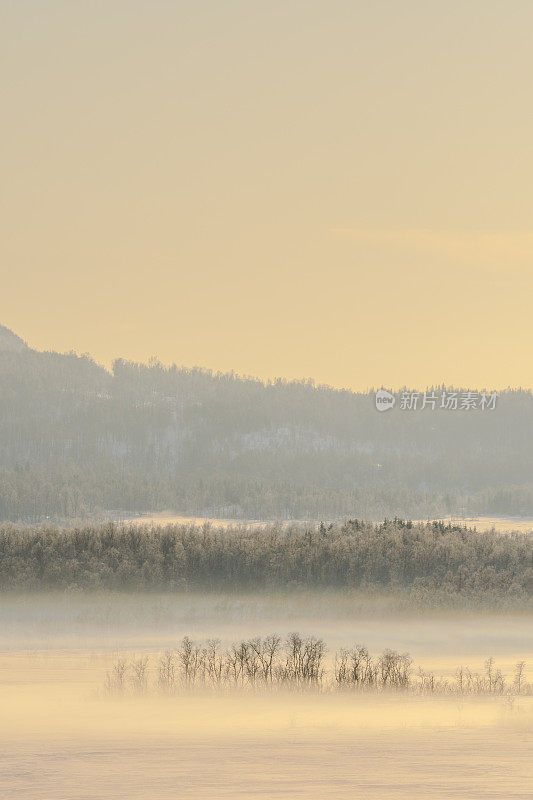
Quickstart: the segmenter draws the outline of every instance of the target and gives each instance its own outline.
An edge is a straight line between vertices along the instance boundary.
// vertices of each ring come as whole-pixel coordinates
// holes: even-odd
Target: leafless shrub
[[[322,662],[325,652],[325,645],[323,640],[312,637],[304,639],[297,633],[292,633],[287,638],[284,649],[285,658],[275,671],[280,683],[294,687],[313,686],[320,686],[323,676]]]
[[[111,672],[107,672],[105,682],[105,693],[112,695],[121,695],[124,693],[126,686],[127,662],[122,658],[118,658],[118,659],[113,666]]]
[[[148,657],[146,656],[133,660],[130,666],[130,671],[131,675],[130,679],[133,688],[136,693],[143,694],[147,691],[148,680],[147,675],[148,661]]]
[[[158,683],[160,690],[166,693],[172,693],[176,687],[176,658],[174,652],[169,650],[160,657],[158,669]]]
[[[513,683],[516,693],[516,694],[520,695],[524,687],[524,680],[525,662],[521,661],[516,664],[515,670],[515,674]]]

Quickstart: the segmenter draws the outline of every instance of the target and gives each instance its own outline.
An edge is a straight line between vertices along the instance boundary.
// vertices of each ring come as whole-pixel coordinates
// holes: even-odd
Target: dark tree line
[[[414,602],[431,602],[458,598],[477,600],[494,605],[530,602],[533,596],[533,537],[517,534],[482,533],[457,526],[434,523],[415,525],[397,520],[376,525],[353,520],[341,526],[282,529],[271,527],[262,529],[238,528],[227,530],[178,525],[151,529],[109,524],[69,530],[0,528],[0,586],[1,590],[101,589],[131,591],[169,590],[174,591],[269,591],[279,589],[329,589],[406,592]]]

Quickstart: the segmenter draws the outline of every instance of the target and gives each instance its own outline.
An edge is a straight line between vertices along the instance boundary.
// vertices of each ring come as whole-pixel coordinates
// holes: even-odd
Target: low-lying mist
[[[531,731],[533,727],[533,617],[529,600],[530,540],[526,537],[474,532],[445,524],[413,525],[396,521],[378,526],[354,523],[339,528],[227,530],[183,526],[158,529],[106,526],[67,531],[1,530],[2,590],[0,597],[0,715],[2,799],[34,800],[37,796],[81,800],[170,800],[177,796],[205,800],[240,797],[299,798],[330,796],[435,800],[442,792],[442,775],[446,773],[448,798],[522,797],[531,779]]]

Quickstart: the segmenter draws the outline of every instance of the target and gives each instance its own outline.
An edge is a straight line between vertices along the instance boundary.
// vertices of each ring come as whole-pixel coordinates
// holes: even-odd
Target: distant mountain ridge
[[[0,351],[5,351],[18,352],[30,349],[25,341],[7,327],[0,324]]]
[[[0,520],[87,517],[110,509],[126,514],[169,509],[184,515],[260,518],[335,518],[346,516],[370,519],[399,516],[419,519],[459,513],[533,515],[533,397],[530,391],[507,391],[500,396],[496,410],[484,413],[433,410],[376,412],[374,394],[336,390],[306,381],[262,381],[202,370],[116,360],[110,372],[86,356],[35,351],[9,330],[1,327],[0,366]]]

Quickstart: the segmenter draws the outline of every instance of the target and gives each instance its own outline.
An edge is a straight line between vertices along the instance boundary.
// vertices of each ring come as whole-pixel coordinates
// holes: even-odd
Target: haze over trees
[[[315,385],[310,381],[264,381],[195,369],[164,366],[154,360],[144,365],[118,359],[109,372],[85,355],[34,351],[5,327],[0,329],[0,520],[22,521],[89,516],[111,509],[123,514],[171,509],[183,514],[253,518],[301,518],[330,519],[346,516],[373,519],[395,516],[418,518],[465,513],[533,515],[533,396],[529,390],[509,390],[500,396],[494,412],[436,410],[376,412],[373,393],[354,393]]]

